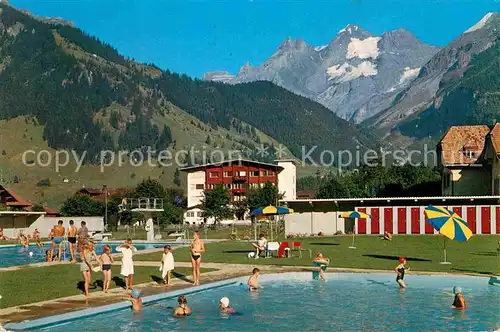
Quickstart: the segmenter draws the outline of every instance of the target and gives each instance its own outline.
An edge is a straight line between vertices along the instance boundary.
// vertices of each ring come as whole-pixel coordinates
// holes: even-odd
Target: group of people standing
[[[51,249],[46,253],[47,259],[54,258],[54,252],[57,247],[57,257],[59,261],[61,261],[63,249],[64,238],[66,237],[69,244],[69,249],[72,263],[76,263],[76,251],[81,255],[84,249],[85,245],[89,243],[89,232],[85,221],[82,221],[79,229],[74,225],[74,221],[70,219],[67,233],[62,220],[59,220],[57,225],[54,226],[51,230],[49,236],[52,242]]]

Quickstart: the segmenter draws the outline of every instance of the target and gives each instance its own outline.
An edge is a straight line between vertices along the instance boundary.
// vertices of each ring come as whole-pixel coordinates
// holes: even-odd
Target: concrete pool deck
[[[101,291],[91,293],[87,300],[83,295],[78,295],[18,306],[2,309],[0,309],[0,326],[10,322],[16,322],[29,321],[43,317],[52,316],[69,312],[123,302],[127,293],[123,289],[111,289],[107,295]],[[256,267],[265,273],[306,272],[316,271],[318,269],[311,266],[289,266],[263,265],[264,261],[255,261],[256,265],[242,264],[203,263],[202,268],[216,269],[217,270],[201,274],[202,285],[244,276],[249,276],[252,269]],[[160,294],[166,294],[184,289],[187,291],[194,288],[190,281],[190,275],[173,280],[171,287],[167,288],[155,282],[152,282],[136,285],[142,292],[142,296],[146,296]],[[393,271],[383,270],[375,270],[329,267],[328,272],[373,273],[393,273]],[[425,272],[411,271],[415,275],[458,275],[442,272]],[[158,263],[153,261],[135,261],[134,266],[158,266]],[[187,262],[176,262],[176,267],[191,267],[191,264]],[[478,276],[477,274],[467,274],[469,275]],[[120,265],[119,261],[116,265]]]

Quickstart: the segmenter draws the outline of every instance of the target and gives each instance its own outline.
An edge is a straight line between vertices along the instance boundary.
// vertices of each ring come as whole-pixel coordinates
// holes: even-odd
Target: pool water
[[[0,247],[0,268],[13,266],[24,265],[43,262],[45,261],[45,251],[51,248],[51,244],[46,244],[40,248],[34,245],[30,245],[27,249],[21,246],[9,247]],[[162,248],[164,245],[169,244],[173,246],[179,245],[181,243],[176,242],[172,243],[134,243],[134,245],[138,250],[142,250],[158,248]],[[116,247],[121,244],[116,242],[112,243],[108,242],[97,242],[95,245],[96,254],[101,254],[103,251],[103,247],[107,244],[111,246],[113,253],[117,253]],[[67,242],[63,246],[63,256],[64,260],[70,260],[71,257]],[[56,245],[55,255],[57,256],[57,247]],[[31,251],[33,255],[28,255]]]
[[[500,313],[499,309],[500,287],[488,285],[488,278],[453,276],[418,276],[408,275],[406,279],[409,288],[401,292],[396,284],[394,274],[328,274],[328,282],[314,281],[310,272],[304,273],[264,275],[261,280],[262,290],[258,292],[248,292],[245,286],[238,284],[187,295],[189,305],[194,311],[191,317],[172,318],[172,309],[176,304],[175,297],[146,306],[141,313],[135,314],[128,310],[122,310],[73,321],[46,328],[49,331],[124,331],[128,332],[143,331],[290,331],[322,330],[355,331],[366,330],[389,331],[494,331],[500,327]],[[451,308],[453,300],[452,288],[455,284],[462,287],[468,307],[464,313]],[[229,297],[232,305],[239,314],[230,317],[219,314],[218,302],[223,295]]]

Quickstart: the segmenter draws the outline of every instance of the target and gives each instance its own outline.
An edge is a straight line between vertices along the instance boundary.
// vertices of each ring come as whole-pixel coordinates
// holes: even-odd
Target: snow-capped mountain
[[[404,90],[412,80],[418,76],[420,68],[437,52],[439,48],[422,43],[409,32],[403,29],[387,32],[378,36],[354,25],[349,25],[340,31],[328,45],[314,47],[308,44],[302,39],[293,40],[290,37],[280,44],[275,53],[261,65],[253,67],[247,63],[240,70],[237,76],[224,82],[234,84],[262,80],[271,81],[298,94],[314,99],[329,108],[342,118],[359,122],[382,111],[390,106],[398,93]]]
[[[208,81],[221,82],[227,82],[231,81],[234,77],[234,75],[231,75],[229,72],[225,71],[213,71],[205,73],[203,79]]]
[[[366,124],[388,129],[392,128],[405,119],[430,107],[438,109],[449,88],[455,86],[462,78],[464,74],[469,69],[469,65],[474,56],[487,50],[497,42],[500,37],[500,13],[488,13],[482,19],[437,53],[423,66],[417,79],[413,80],[402,92],[395,103],[382,112],[367,120]]]

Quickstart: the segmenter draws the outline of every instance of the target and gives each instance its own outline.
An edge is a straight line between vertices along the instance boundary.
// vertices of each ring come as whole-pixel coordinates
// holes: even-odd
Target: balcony
[[[233,176],[233,182],[245,182],[247,181],[247,177],[245,176],[240,176],[237,175]]]

